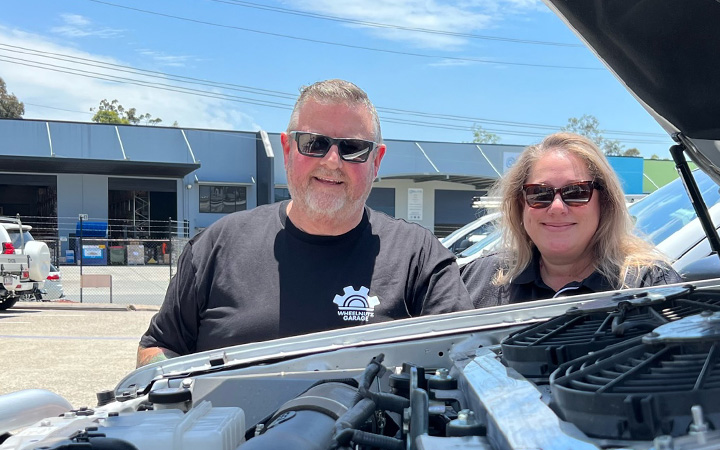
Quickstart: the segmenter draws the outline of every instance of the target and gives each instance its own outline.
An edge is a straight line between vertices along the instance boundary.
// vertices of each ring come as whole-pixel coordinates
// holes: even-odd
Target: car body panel
[[[43,287],[42,300],[55,300],[64,298],[65,296],[62,283],[62,275],[58,267],[51,264],[50,271]]]

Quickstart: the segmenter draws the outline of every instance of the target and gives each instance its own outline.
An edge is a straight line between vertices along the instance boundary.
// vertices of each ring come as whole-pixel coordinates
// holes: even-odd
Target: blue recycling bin
[[[107,238],[108,230],[108,223],[99,221],[78,221],[76,225],[76,237],[91,238]]]
[[[77,244],[75,247],[79,253],[77,257],[83,265],[108,265],[108,246],[106,241],[108,232],[108,223],[99,221],[78,221],[76,225],[76,234]]]
[[[108,261],[108,247],[106,241],[101,243],[96,240],[89,242],[83,242],[82,247],[82,265],[107,265]]]

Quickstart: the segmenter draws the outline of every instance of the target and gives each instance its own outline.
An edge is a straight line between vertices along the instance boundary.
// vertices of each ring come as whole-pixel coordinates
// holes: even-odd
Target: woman
[[[494,195],[502,198],[503,251],[468,263],[462,270],[462,275],[475,306],[482,307],[568,295],[681,282],[680,276],[670,267],[665,258],[648,243],[632,233],[633,224],[625,204],[624,194],[618,179],[605,157],[595,144],[586,138],[572,133],[556,133],[545,138],[542,143],[527,148],[494,188]]]

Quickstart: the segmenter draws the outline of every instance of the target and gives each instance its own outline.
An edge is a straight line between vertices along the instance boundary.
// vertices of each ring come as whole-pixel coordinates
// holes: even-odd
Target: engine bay
[[[681,286],[632,293],[618,293],[571,307],[566,313],[535,324],[421,338],[400,342],[357,346],[245,366],[234,365],[222,352],[211,357],[207,365],[157,376],[145,386],[131,385],[117,391],[98,394],[99,407],[71,411],[44,419],[4,438],[0,450],[85,448],[128,449],[396,449],[720,449],[720,336],[720,291]]]

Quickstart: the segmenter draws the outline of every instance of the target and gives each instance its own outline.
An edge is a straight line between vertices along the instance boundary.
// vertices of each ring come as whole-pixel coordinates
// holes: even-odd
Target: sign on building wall
[[[504,173],[514,164],[521,153],[519,152],[504,152],[503,155],[503,173]]]
[[[423,188],[408,188],[408,220],[415,221],[423,221]]]

